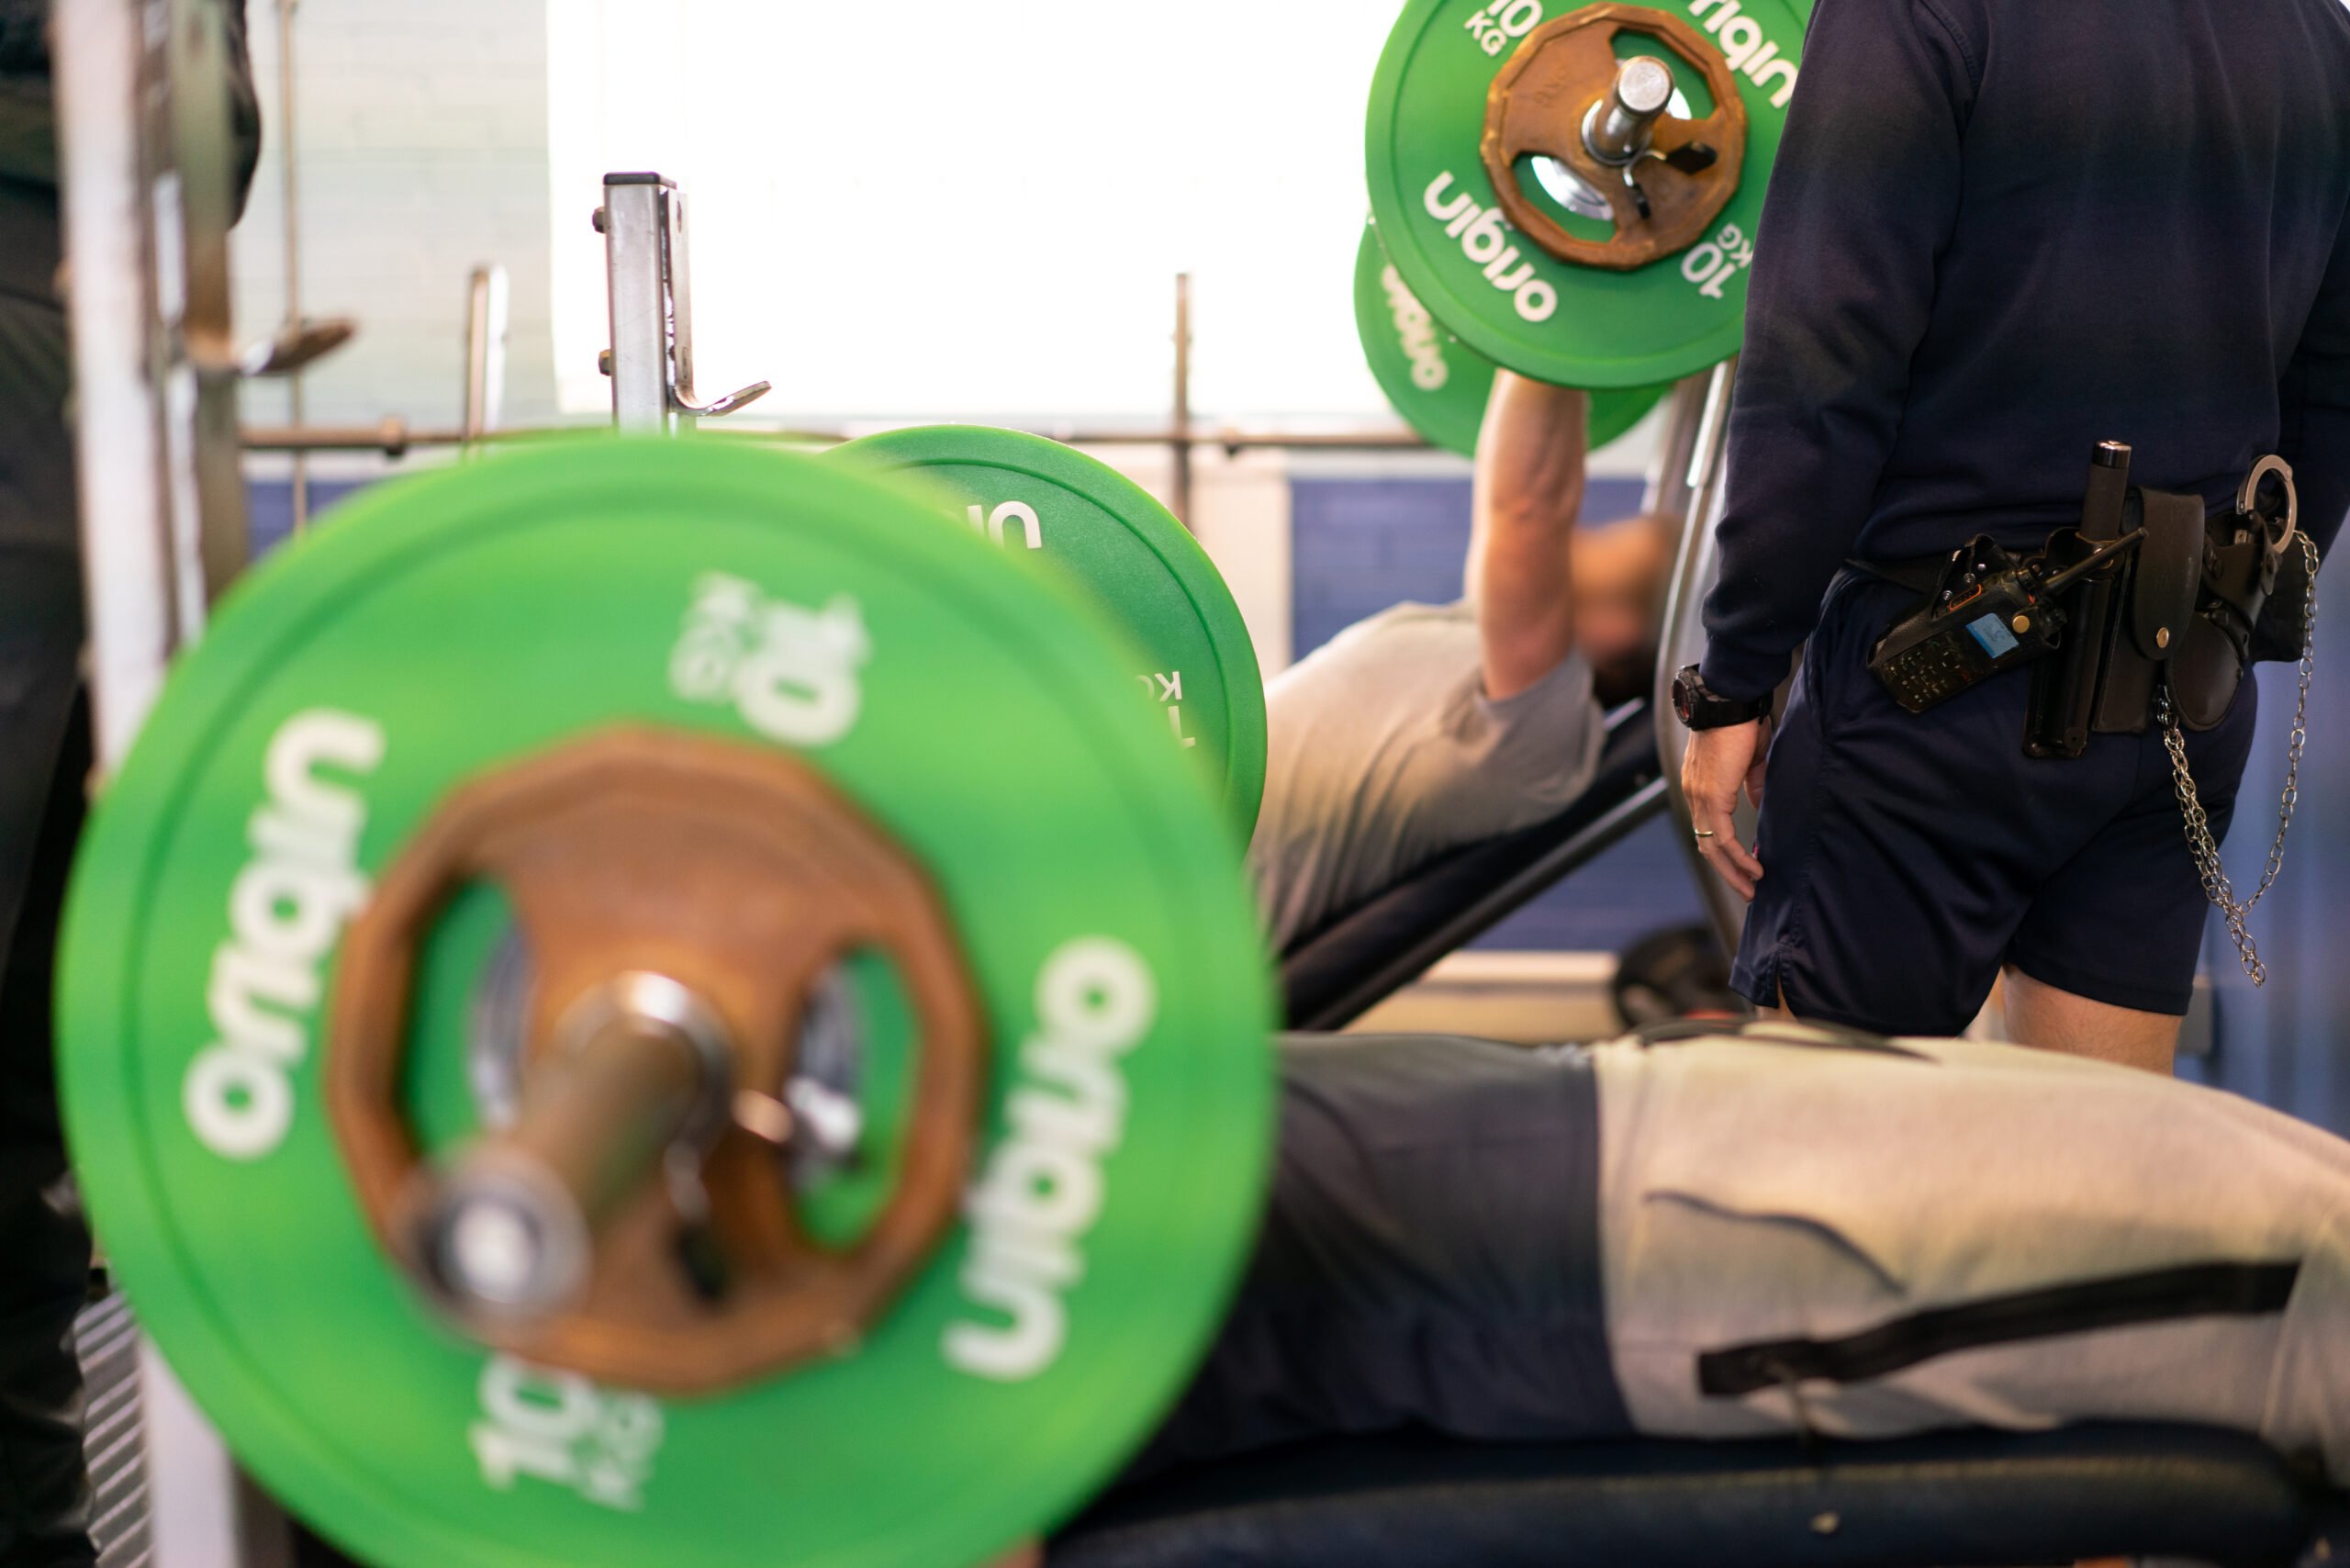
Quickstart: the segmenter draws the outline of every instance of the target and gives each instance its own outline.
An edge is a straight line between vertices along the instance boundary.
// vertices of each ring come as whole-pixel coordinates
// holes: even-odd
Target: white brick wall
[[[360,338],[307,377],[308,418],[312,424],[372,425],[389,413],[422,429],[453,427],[460,417],[467,278],[477,263],[502,262],[511,276],[511,333],[505,416],[511,425],[557,421],[551,304],[554,245],[567,247],[575,266],[564,308],[601,328],[601,244],[587,224],[599,193],[586,166],[550,197],[550,6],[565,6],[571,37],[605,0],[300,0],[295,21],[304,301],[309,314],[358,317]],[[1296,464],[1268,453],[1232,462],[1210,448],[1198,454],[1194,523],[1241,600],[1268,676],[1288,663],[1291,641],[1287,479]],[[284,308],[277,0],[247,0],[265,125],[263,164],[234,246],[238,316],[245,338],[265,334]],[[1093,383],[1133,381],[1141,409],[1161,407],[1167,358],[1166,277],[1140,267],[1135,286],[1148,293],[1136,342],[1095,342]],[[739,237],[758,204],[714,208],[697,193],[698,270],[709,284],[767,261]],[[557,99],[592,118],[615,84],[615,62],[572,52]],[[1457,460],[1433,455],[1386,458],[1357,454],[1305,458],[1308,472],[1461,471]],[[829,148],[777,141],[778,104],[751,104],[751,136],[787,182],[792,158],[825,159]],[[1202,279],[1199,356],[1207,382],[1237,327],[1215,310],[1217,288]],[[982,181],[1009,211],[1042,199],[1036,169],[987,168]],[[246,420],[270,426],[286,418],[283,385],[257,384],[246,392]],[[1122,447],[1103,454],[1163,489],[1165,454]],[[1597,472],[1639,472],[1648,447],[1645,432],[1597,458]],[[364,478],[386,466],[364,455],[314,461],[320,479]],[[846,397],[801,386],[798,403],[822,418],[855,413]],[[630,0],[636,26],[678,7],[682,0]],[[1331,308],[1344,309],[1348,276],[1335,264],[1323,285]],[[711,113],[711,105],[639,106],[655,119]],[[1039,411],[1061,417],[1088,402],[1084,386],[1059,389],[1066,405]],[[1005,326],[983,316],[957,328],[979,342]],[[657,63],[636,56],[629,84],[666,79]],[[823,40],[802,18],[775,17],[767,27]],[[789,308],[814,319],[827,301],[801,291]],[[250,470],[262,480],[283,478],[283,460],[256,459]],[[1356,374],[1350,330],[1329,348]],[[789,376],[789,355],[746,372]],[[985,409],[935,409],[946,417],[987,417]],[[723,311],[704,311],[704,328],[723,327]],[[397,467],[440,460],[421,453]]]
[[[511,331],[506,410],[509,422],[543,422],[554,415],[548,310],[549,223],[545,0],[301,0],[294,19],[304,308],[308,314],[356,316],[360,338],[307,377],[311,423],[369,423],[394,413],[419,426],[453,426],[462,409],[464,320],[470,272],[478,263],[501,262],[511,274]],[[276,0],[247,0],[264,124],[264,162],[234,249],[238,320],[245,337],[265,334],[285,308]],[[263,384],[247,391],[248,421],[273,425],[285,417],[283,388]],[[593,243],[585,224],[595,193],[582,197],[577,228]]]

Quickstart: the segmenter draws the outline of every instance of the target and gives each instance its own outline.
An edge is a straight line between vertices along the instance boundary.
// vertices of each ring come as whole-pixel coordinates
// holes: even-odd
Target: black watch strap
[[[1773,706],[1770,696],[1753,700],[1736,700],[1718,695],[1707,687],[1695,664],[1678,671],[1673,682],[1673,701],[1677,715],[1685,727],[1695,732],[1753,722],[1767,716]]]

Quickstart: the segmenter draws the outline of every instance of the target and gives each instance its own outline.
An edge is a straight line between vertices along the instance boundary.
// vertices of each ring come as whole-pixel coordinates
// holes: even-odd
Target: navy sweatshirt
[[[2023,545],[2077,520],[2091,444],[2109,438],[2133,444],[2135,483],[2223,498],[2257,455],[2277,451],[2297,469],[2303,522],[2326,549],[2350,507],[2350,17],[2342,0],[1818,0],[1760,226],[1729,441],[1719,582],[1706,604],[1705,679],[1725,696],[1756,698],[1779,683],[1843,559],[1900,560],[1947,552],[1978,532]]]

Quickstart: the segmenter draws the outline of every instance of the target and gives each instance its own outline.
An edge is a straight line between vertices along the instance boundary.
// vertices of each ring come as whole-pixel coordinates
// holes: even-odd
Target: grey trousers
[[[1589,1049],[1535,1052],[1456,1038],[1337,1036],[1281,1045],[1281,1151],[1258,1250],[1211,1358],[1136,1473],[1299,1439],[1420,1426],[1466,1439],[1748,1438],[1803,1432],[1858,1439],[1975,1426],[2031,1431],[2082,1419],[2188,1422],[2251,1432],[2350,1485],[2350,1143],[2235,1097],[2079,1058],[1965,1040],[1885,1040],[1785,1025],[1676,1026]]]
[[[1288,1036],[1280,1041],[1280,1141],[1272,1189],[1256,1252],[1220,1338],[1191,1388],[1127,1477],[1308,1437],[1426,1427],[1479,1439],[1604,1439],[1632,1431],[1609,1360],[1601,1276],[1597,1094],[1587,1056],[1572,1048],[1537,1052],[1449,1036]]]

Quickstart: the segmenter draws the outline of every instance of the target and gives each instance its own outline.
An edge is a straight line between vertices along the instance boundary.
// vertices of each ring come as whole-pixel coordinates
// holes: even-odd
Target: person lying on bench
[[[1564,810],[1588,785],[1605,740],[1604,710],[1649,690],[1678,523],[1648,516],[1582,530],[1573,525],[1584,494],[1585,395],[1504,374],[1496,375],[1478,447],[1465,599],[1447,606],[1402,604],[1348,628],[1270,684],[1268,780],[1248,859],[1276,948],[1281,950],[1445,851],[1529,826]]]
[[[1791,1433],[1877,1439],[1960,1426],[2035,1430],[2076,1420],[2175,1421],[2240,1429],[2350,1485],[2350,1143],[2233,1096],[2101,1063],[2032,1049],[1958,1040],[1894,1041],[1783,1023],[1665,1026],[1606,1046],[1534,1051],[1444,1036],[1289,1036],[1281,1043],[1281,1149],[1258,1250],[1211,1357],[1130,1476],[1295,1439],[1416,1427],[1474,1439],[1734,1438]]]

